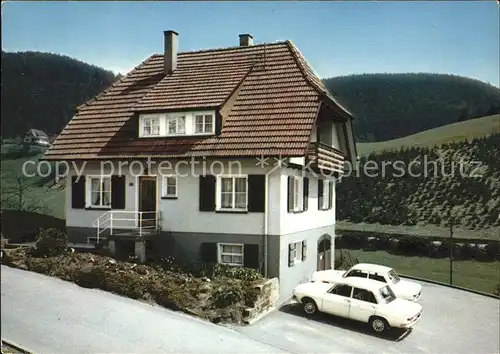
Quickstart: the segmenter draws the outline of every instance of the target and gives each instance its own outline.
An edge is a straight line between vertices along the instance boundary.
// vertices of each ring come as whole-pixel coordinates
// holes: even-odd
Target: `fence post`
[[[450,257],[449,264],[449,280],[451,286],[453,283],[453,275],[452,277],[453,271],[453,221],[450,221],[449,227],[450,225],[449,236],[449,259]]]
[[[110,234],[112,237],[113,233],[113,214],[114,213],[110,212]]]

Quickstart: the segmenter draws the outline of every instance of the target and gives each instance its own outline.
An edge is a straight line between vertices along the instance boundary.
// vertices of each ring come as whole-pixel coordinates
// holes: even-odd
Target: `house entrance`
[[[140,176],[139,179],[139,210],[142,214],[141,218],[142,220],[141,227],[153,226],[155,225],[157,206],[157,185],[155,176]]]
[[[331,261],[332,257],[331,242],[332,237],[328,234],[324,234],[318,239],[317,264],[317,269],[318,271],[331,269]]]

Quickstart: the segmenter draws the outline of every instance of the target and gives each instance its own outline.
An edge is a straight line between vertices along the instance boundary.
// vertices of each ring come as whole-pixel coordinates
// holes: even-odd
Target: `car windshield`
[[[379,291],[382,298],[386,303],[389,303],[395,300],[396,298],[395,294],[389,286],[386,286],[382,288]]]
[[[400,279],[397,273],[392,269],[388,272],[388,276],[391,280],[393,284],[399,283]]]

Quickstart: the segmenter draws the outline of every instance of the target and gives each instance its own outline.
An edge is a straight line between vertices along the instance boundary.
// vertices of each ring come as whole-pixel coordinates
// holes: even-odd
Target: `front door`
[[[140,226],[150,228],[154,227],[156,218],[157,194],[156,177],[152,176],[140,176],[139,179],[139,211],[142,212],[140,219],[142,221]]]
[[[317,258],[317,270],[320,271],[327,270],[331,269],[331,240],[329,235],[324,235],[320,240],[318,244]]]

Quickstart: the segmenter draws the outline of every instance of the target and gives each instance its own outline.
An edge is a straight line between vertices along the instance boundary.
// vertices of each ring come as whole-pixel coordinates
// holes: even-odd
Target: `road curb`
[[[5,345],[8,347],[10,347],[24,354],[35,354],[35,352],[27,349],[9,340],[5,340],[4,338],[1,339],[2,347]]]
[[[459,290],[461,290],[488,297],[500,300],[500,296],[475,290],[446,283],[427,279],[418,277],[401,274],[398,274],[402,277],[410,279],[433,284],[447,287]]]

